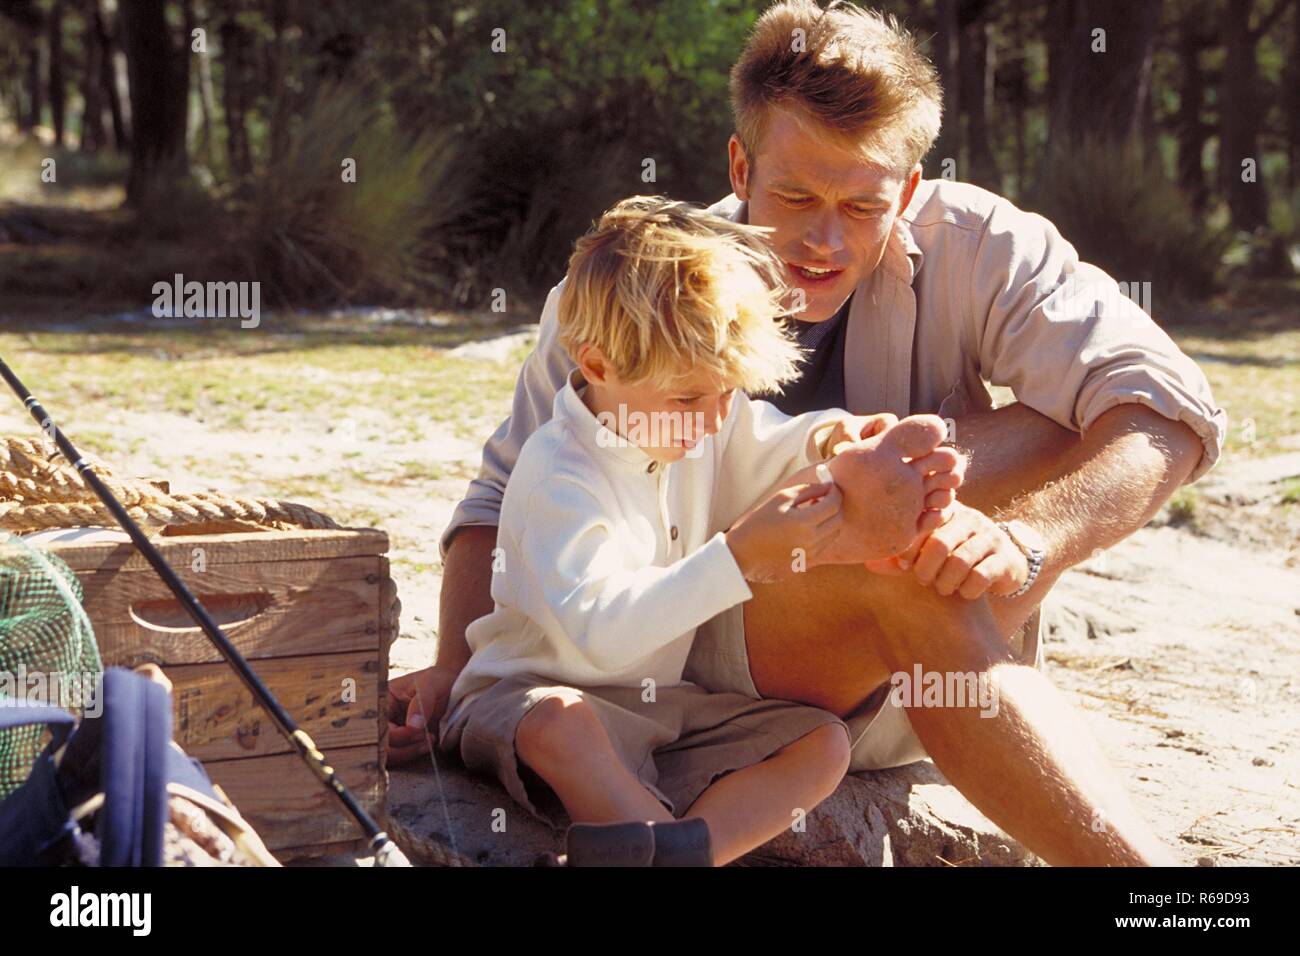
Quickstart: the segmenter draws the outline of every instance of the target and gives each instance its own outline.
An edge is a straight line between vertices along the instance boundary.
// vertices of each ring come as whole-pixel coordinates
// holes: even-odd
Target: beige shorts
[[[681,817],[712,782],[726,773],[756,764],[823,725],[844,723],[831,713],[809,706],[727,693],[710,693],[692,684],[657,689],[654,702],[643,701],[641,687],[569,688],[540,677],[524,676],[497,681],[468,704],[455,709],[441,728],[439,747],[448,753],[458,750],[468,769],[496,776],[512,797],[542,821],[555,828],[554,816],[563,812],[553,793],[537,775],[519,761],[514,747],[517,725],[532,707],[552,694],[568,691],[577,692],[592,707],[626,767],[677,817]]]
[[[856,711],[845,718],[853,745],[849,772],[897,767],[925,759],[929,755],[914,731],[904,708],[893,704],[889,696],[890,684],[881,684]],[[708,621],[697,630],[685,671],[685,678],[711,691],[736,693],[755,698],[761,698],[751,677],[744,634],[743,605],[737,605]],[[1012,640],[1016,659],[1042,669],[1044,661],[1039,631],[1040,615],[1036,611]]]

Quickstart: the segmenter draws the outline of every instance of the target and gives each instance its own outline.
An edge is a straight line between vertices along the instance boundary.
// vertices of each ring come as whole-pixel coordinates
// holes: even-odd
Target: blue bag
[[[75,716],[50,705],[0,705],[0,728],[45,724],[54,738],[39,756],[27,780],[0,804],[0,865],[159,866],[194,855],[196,847],[233,846],[237,852],[219,852],[216,859],[204,859],[204,864],[237,862],[227,856],[260,865],[276,865],[254,832],[213,786],[201,765],[172,742],[171,698],[164,686],[148,678],[118,667],[104,671],[100,716],[83,718],[74,730]],[[178,811],[182,820],[196,825],[191,838],[173,833],[171,844],[178,852],[166,852],[168,824],[174,815],[171,800],[180,798],[189,806]]]

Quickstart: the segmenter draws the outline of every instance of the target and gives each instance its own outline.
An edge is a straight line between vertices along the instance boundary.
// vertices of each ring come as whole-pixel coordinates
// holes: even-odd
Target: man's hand
[[[957,594],[971,601],[988,593],[1004,596],[1015,593],[1029,576],[1028,562],[1023,552],[990,518],[973,508],[958,503],[953,506],[952,517],[933,532],[920,538],[902,554],[882,561],[867,562],[868,569],[878,573],[903,573],[911,569],[920,585],[933,587],[944,597]]]
[[[446,709],[452,685],[471,653],[464,633],[470,623],[494,609],[490,591],[492,572],[492,550],[495,546],[496,528],[488,526],[464,526],[452,539],[445,561],[440,600],[437,661],[436,665],[390,680],[388,687],[388,765],[395,766],[409,762],[428,752],[430,739],[436,738],[437,727]]]
[[[446,710],[451,689],[458,675],[458,670],[437,666],[432,666],[391,679],[388,685],[387,715],[388,719],[388,739],[387,766],[398,766],[410,762],[429,752],[429,740],[436,742],[438,724]]]

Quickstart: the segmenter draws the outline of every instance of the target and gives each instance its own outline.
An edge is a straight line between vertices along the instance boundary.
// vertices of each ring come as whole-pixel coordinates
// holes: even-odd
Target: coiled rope
[[[0,529],[21,533],[57,528],[116,525],[116,521],[78,474],[55,450],[34,440],[13,436],[0,436]],[[88,457],[92,467],[137,522],[149,528],[217,522],[235,522],[267,529],[341,529],[333,519],[305,505],[275,499],[234,496],[216,492],[169,493],[144,480],[117,478],[102,462]]]

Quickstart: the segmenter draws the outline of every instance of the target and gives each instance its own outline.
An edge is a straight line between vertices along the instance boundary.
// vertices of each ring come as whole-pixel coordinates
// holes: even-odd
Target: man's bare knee
[[[882,579],[893,583],[883,592],[878,588],[872,593],[875,600],[869,612],[880,643],[880,657],[892,671],[906,671],[918,664],[932,670],[981,670],[1012,658],[1008,636],[1001,633],[986,599],[968,600],[957,595],[946,597],[916,583],[909,575]]]

